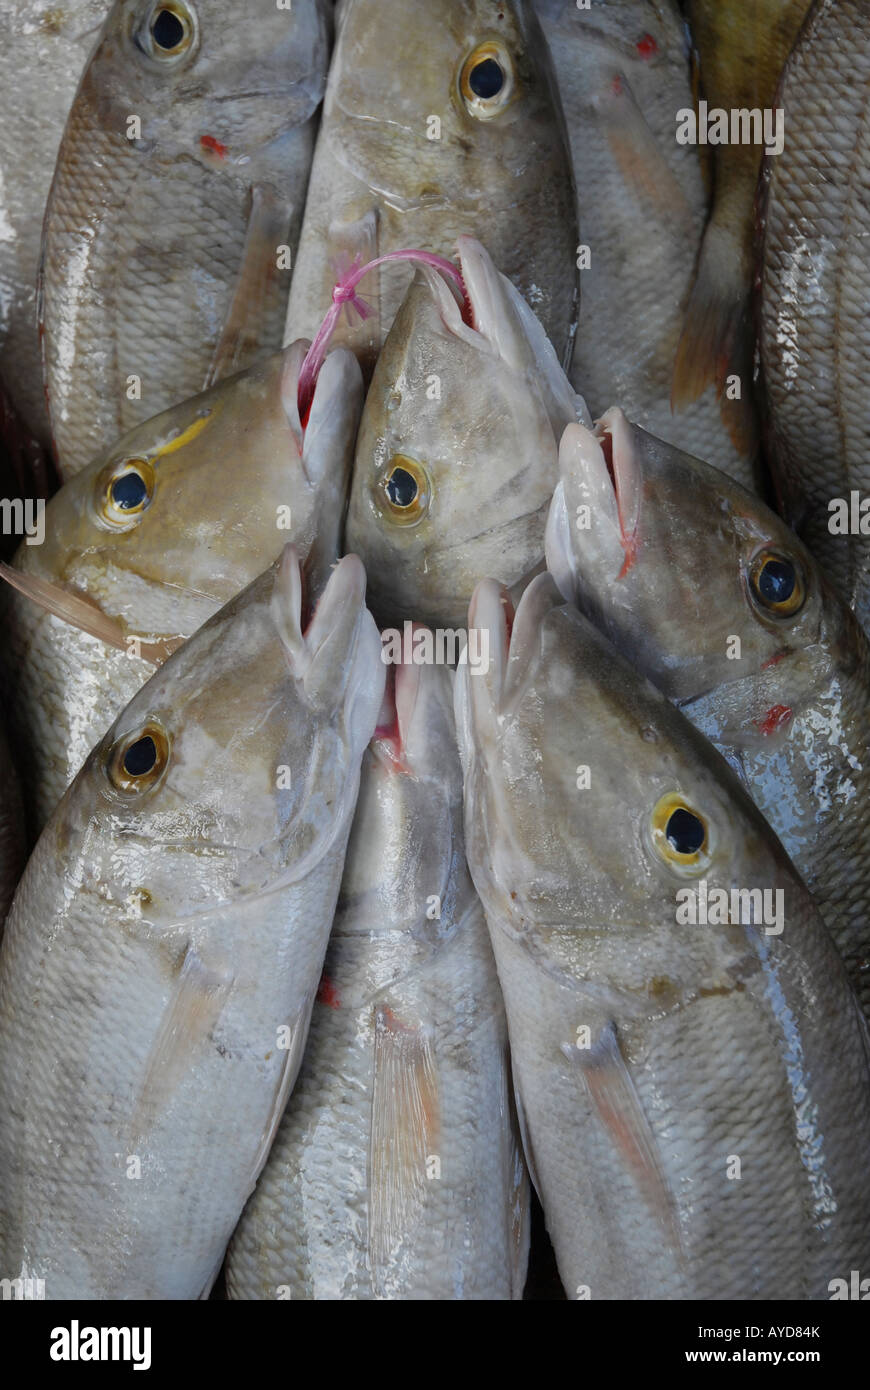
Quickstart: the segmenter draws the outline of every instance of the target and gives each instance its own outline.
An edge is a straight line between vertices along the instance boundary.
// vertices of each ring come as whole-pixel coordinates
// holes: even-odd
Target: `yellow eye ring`
[[[140,730],[118,741],[111,750],[108,765],[108,775],[114,786],[123,792],[140,792],[156,785],[161,779],[169,760],[170,744],[168,735],[159,723],[150,719]]]
[[[709,827],[704,817],[699,814],[685,797],[678,793],[667,793],[657,802],[650,819],[650,834],[653,847],[659,858],[667,865],[693,875],[704,871],[710,863],[711,855]]]
[[[419,462],[407,455],[395,454],[390,459],[377,485],[377,505],[380,512],[398,525],[413,525],[418,523],[428,510],[431,499],[431,486],[425,470]]]
[[[140,39],[140,45],[149,56],[160,62],[175,62],[191,50],[197,35],[195,15],[181,0],[160,0],[150,11]]]
[[[146,459],[139,457],[129,457],[102,474],[98,485],[97,506],[99,516],[115,530],[129,530],[137,525],[153,499],[155,484],[155,474],[152,464]]]
[[[757,607],[764,613],[777,617],[792,617],[802,608],[806,597],[806,585],[801,567],[787,555],[772,549],[764,549],[754,557],[749,568],[748,583],[750,594]]]
[[[514,67],[510,55],[504,45],[499,40],[488,40],[478,45],[466,59],[460,72],[459,87],[461,98],[469,114],[480,120],[488,120],[500,114],[512,99],[515,85]]]

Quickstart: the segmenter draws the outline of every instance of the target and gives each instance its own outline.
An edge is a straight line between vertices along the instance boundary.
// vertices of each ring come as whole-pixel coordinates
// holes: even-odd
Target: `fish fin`
[[[427,1183],[426,1166],[428,1157],[432,1155],[440,1128],[440,1105],[437,1075],[430,1037],[421,1027],[403,1022],[384,1004],[375,1008],[373,1087],[369,1164],[369,1215],[368,1250],[374,1284],[379,1287],[397,1248],[417,1221]]]
[[[0,578],[27,598],[60,620],[100,640],[109,646],[125,652],[130,650],[128,638],[118,622],[105,615],[90,599],[0,562]],[[181,644],[181,640],[170,639],[160,642],[147,642],[140,639],[136,653],[143,660],[157,667]]]
[[[711,385],[715,387],[724,423],[737,450],[745,456],[754,453],[756,432],[753,398],[752,334],[750,324],[749,285],[741,246],[729,232],[721,230],[714,221],[707,228],[675,358],[671,392],[671,409],[676,413],[700,398]],[[741,400],[730,400],[725,393],[728,377],[739,377]]]
[[[145,1064],[144,1078],[133,1112],[131,1141],[135,1144],[152,1130],[160,1113],[190,1067],[192,1053],[204,1043],[213,1029],[230,993],[234,977],[224,965],[210,966],[202,959],[193,944],[189,943]]]
[[[512,1076],[509,1051],[505,1058],[505,1068],[510,1141],[509,1154],[509,1187],[511,1207],[512,1238],[511,1249],[511,1298],[521,1301],[527,1277],[530,1246],[530,1201],[529,1170],[524,1155],[519,1123],[518,1102]]]
[[[320,978],[310,989],[289,1026],[289,1039],[284,1063],[275,1092],[272,1107],[261,1137],[261,1141],[252,1166],[248,1196],[253,1191],[270,1151],[278,1128],[285,1112],[290,1095],[297,1079],[302,1062],[311,1018]]]
[[[628,1066],[621,1052],[615,1023],[609,1022],[592,1048],[581,1048],[574,1044],[562,1044],[562,1052],[571,1061],[579,1065],[585,1086],[607,1134],[613,1143],[623,1166],[631,1175],[648,1207],[658,1221],[672,1248],[681,1253],[682,1247],[675,1202],[660,1160],[657,1139],[645,1114]]]
[[[513,1096],[517,1125],[519,1132],[522,1151],[530,1180],[539,1198],[543,1201],[541,1187],[536,1168],[533,1150],[521,1097],[515,1079],[513,1085]]]
[[[251,203],[241,261],[236,278],[233,296],[202,389],[207,390],[217,382],[249,365],[263,345],[262,336],[268,290],[276,277],[283,274],[277,267],[277,248],[285,242],[292,215],[292,206],[269,185],[254,184],[250,189]]]
[[[666,157],[639,104],[624,73],[618,71],[603,69],[600,75],[604,84],[595,104],[603,120],[606,137],[613,163],[620,172],[625,186],[632,191],[654,216],[669,227],[690,237],[695,233],[695,217],[684,190]]]

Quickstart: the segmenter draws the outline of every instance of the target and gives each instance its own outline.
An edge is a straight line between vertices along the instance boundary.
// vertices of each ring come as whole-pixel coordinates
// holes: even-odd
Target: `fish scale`
[[[713,748],[562,597],[547,574],[526,589],[511,624],[500,588],[489,580],[477,588],[468,621],[488,629],[494,658],[489,675],[475,679],[462,670],[457,688],[457,720],[465,772],[465,818],[469,864],[486,912],[504,996],[528,1156],[568,1296],[613,1299],[825,1299],[830,1281],[866,1264],[870,1250],[870,1201],[862,1184],[870,1150],[870,1093],[864,1024],[840,960],[810,897],[771,831]],[[702,875],[710,889],[738,887],[783,894],[783,932],[768,935],[762,923],[693,924],[677,920],[678,890],[697,889]],[[697,859],[682,861],[655,816],[664,797],[676,796],[705,833]],[[578,764],[590,771],[589,785],[577,786]],[[727,1171],[738,1157],[740,1177]]]
[[[870,190],[870,176],[861,157],[867,137],[870,21],[865,5],[846,3],[816,5],[785,70],[780,99],[785,109],[788,137],[783,155],[769,162],[761,263],[761,356],[770,416],[772,461],[784,511],[866,627],[870,618],[870,583],[865,536],[831,534],[829,504],[835,497],[849,501],[852,489],[865,496],[870,428],[865,387],[868,344],[865,308],[870,297],[870,259],[867,248],[866,208]]]
[[[142,26],[156,10],[152,0],[116,0],[69,114],[47,209],[42,258],[42,317],[46,385],[56,455],[64,478],[77,473],[121,433],[204,387],[233,309],[242,311],[241,336],[230,345],[229,366],[239,369],[280,346],[290,271],[278,267],[278,247],[286,244],[294,256],[314,138],[313,118],[325,85],[330,21],[324,0],[305,0],[286,11],[251,0],[251,42],[241,51],[233,44],[224,0],[200,0],[196,8],[199,41],[166,68],[142,50]],[[141,121],[141,139],[127,139],[129,117]],[[128,377],[140,378],[140,396],[128,399]],[[255,209],[251,196],[255,185],[266,197]],[[249,92],[253,71],[265,90]],[[244,304],[233,301],[240,286]]]

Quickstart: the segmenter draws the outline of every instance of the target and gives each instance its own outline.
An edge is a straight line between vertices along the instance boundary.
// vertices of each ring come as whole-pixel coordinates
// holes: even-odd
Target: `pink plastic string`
[[[430,266],[455,282],[464,298],[464,285],[460,271],[453,263],[436,254],[414,249],[405,249],[388,253],[360,267],[358,257],[339,276],[332,295],[333,301],[303,361],[298,381],[298,397],[300,420],[306,421],[313,397],[317,377],[325,359],[328,346],[342,311],[346,307],[349,314],[356,313],[360,320],[365,320],[372,312],[371,306],[356,292],[356,287],[368,272],[378,265],[397,260],[411,260]]]

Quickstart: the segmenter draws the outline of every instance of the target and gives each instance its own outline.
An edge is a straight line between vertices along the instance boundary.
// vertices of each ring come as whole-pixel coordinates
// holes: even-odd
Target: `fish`
[[[357,557],[347,556],[335,568],[309,622],[305,623],[300,560],[289,545],[278,563],[232,600],[157,671],[98,744],[58,807],[30,859],[9,917],[0,969],[0,1270],[43,1281],[45,1299],[191,1299],[206,1295],[264,1160],[296,1077],[337,897],[363,753],[375,727],[385,685],[380,638],[364,605],[365,573]]]
[[[753,138],[713,146],[714,184],[713,206],[700,251],[674,369],[672,399],[678,408],[700,398],[711,382],[724,397],[723,408],[729,411],[735,438],[749,444],[758,432],[757,409],[753,390],[755,338],[751,310],[756,229],[756,195],[763,155],[762,137],[764,112],[774,112],[782,70],[799,32],[812,0],[758,0],[750,7],[733,0],[686,0],[685,10],[698,63],[698,73],[708,115],[725,111],[730,135],[735,113],[745,113]],[[787,147],[792,135],[787,124],[784,139]],[[739,385],[740,396],[730,399]]]
[[[577,316],[577,233],[568,149],[552,75],[537,20],[526,0],[344,0],[338,15],[337,32],[287,312],[285,338],[314,335],[331,304],[336,274],[347,262],[363,264],[401,248],[416,247],[448,257],[458,236],[467,233],[485,240],[492,257],[536,311],[561,360],[569,360]],[[357,352],[367,377],[408,288],[412,272],[392,263],[372,271],[365,282],[370,313],[364,320],[343,323],[335,340]]]
[[[58,468],[67,479],[134,426],[279,348],[313,147],[315,118],[325,88],[331,17],[323,0],[298,0],[288,9],[265,0],[171,0],[116,0],[82,79],[63,136],[46,213],[41,280],[45,383]]]
[[[479,1300],[521,1298],[528,1253],[528,1187],[513,1115],[505,1017],[483,911],[466,869],[462,833],[462,778],[453,722],[452,672],[446,666],[407,664],[391,666],[378,729],[363,759],[359,796],[335,919],[300,1075],[267,1162],[231,1243],[225,1268],[229,1298]]]
[[[865,1267],[870,1249],[870,1201],[865,1182],[870,1145],[867,1029],[830,936],[779,842],[720,756],[673,705],[626,662],[544,573],[532,580],[515,609],[495,581],[483,580],[470,605],[468,625],[489,633],[490,663],[487,674],[457,673],[457,726],[464,767],[466,847],[471,875],[484,904],[504,996],[525,1150],[569,1299],[823,1299],[842,1271]]]
[[[42,544],[21,543],[12,567],[3,567],[2,576],[17,586],[6,611],[6,682],[10,717],[22,758],[23,790],[33,841],[93,746],[162,660],[277,557],[290,539],[310,565],[314,588],[340,552],[343,512],[363,394],[360,369],[347,349],[329,353],[320,373],[304,429],[299,416],[297,386],[307,346],[304,339],[132,430],[62,488],[45,507]]]
[[[867,556],[870,421],[865,390],[870,344],[866,321],[867,279],[870,268],[863,165],[863,116],[870,80],[870,17],[865,6],[844,1],[814,8],[787,65],[780,94],[788,133],[782,155],[767,161],[762,243],[758,269],[760,284],[760,348],[771,461],[779,509],[795,527],[866,629],[870,629],[870,567]]]
[[[0,814],[0,939],[2,939],[3,925],[25,862],[25,845],[23,809],[17,771],[9,745],[3,722],[0,721]]]
[[[865,810],[870,792],[870,644],[856,620],[805,546],[770,508],[713,468],[668,446],[632,424],[617,408],[607,412],[593,433],[579,426],[566,429],[560,448],[560,478],[547,524],[546,560],[565,597],[577,603],[629,660],[670,698],[724,756],[770,824],[810,889],[839,949],[866,1015],[870,1018],[870,828]]]
[[[0,15],[0,127],[4,134],[0,156],[0,376],[21,431],[36,443],[44,456],[50,450],[50,429],[44,394],[41,350],[38,331],[37,288],[43,218],[64,126],[83,70],[109,9],[109,0],[5,0]]]
[[[676,352],[707,215],[707,196],[697,147],[676,143],[674,115],[692,103],[686,30],[675,0],[599,0],[590,11],[559,0],[534,0],[554,67],[569,137],[582,240],[589,253],[581,273],[582,308],[569,377],[596,417],[617,401],[632,419],[667,441],[707,459],[748,486],[753,486],[753,448],[737,447],[727,427],[712,383],[698,399],[673,412],[670,397]]]
[[[465,303],[460,305],[444,277],[423,267],[411,286],[384,344],[366,397],[354,459],[346,530],[348,546],[362,557],[368,573],[370,606],[382,626],[415,619],[433,626],[464,627],[468,605],[476,580],[490,572],[509,585],[519,582],[541,562],[546,513],[558,476],[558,440],[567,422],[590,418],[584,402],[574,393],[538,320],[480,242],[464,235],[457,240],[457,255],[465,287]]]

